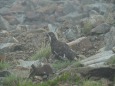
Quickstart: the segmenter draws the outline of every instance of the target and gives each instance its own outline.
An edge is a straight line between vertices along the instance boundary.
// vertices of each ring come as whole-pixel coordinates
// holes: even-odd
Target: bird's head
[[[50,41],[56,41],[57,39],[54,33],[52,32],[48,32],[47,35],[49,37]]]

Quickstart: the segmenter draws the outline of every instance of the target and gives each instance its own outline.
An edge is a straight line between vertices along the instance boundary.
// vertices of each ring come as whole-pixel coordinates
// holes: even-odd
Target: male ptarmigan
[[[65,43],[58,40],[57,39],[54,33],[52,32],[48,32],[48,37],[49,35],[50,41],[51,50],[52,54],[56,57],[54,58],[60,59],[64,59],[65,57],[69,60],[74,60],[76,57],[76,53],[71,50],[69,46]]]

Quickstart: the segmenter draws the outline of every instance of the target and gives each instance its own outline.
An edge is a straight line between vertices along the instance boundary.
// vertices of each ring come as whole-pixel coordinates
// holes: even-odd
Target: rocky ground
[[[87,37],[79,42],[71,46],[70,46],[82,59],[84,58],[86,59],[79,62],[83,63],[83,65],[92,67],[101,67],[105,66],[104,62],[110,58],[110,57],[114,55],[115,49],[115,1],[113,0],[65,0],[14,0],[1,0],[0,3],[0,54],[1,52],[0,61],[1,61],[5,60],[11,64],[23,63],[26,63],[22,61],[27,61],[31,59],[34,55],[47,45],[45,37],[46,37],[45,33],[49,31],[55,32],[59,40],[68,43],[82,37]],[[16,67],[14,67],[14,65],[8,70],[13,71],[13,73],[17,72],[16,69],[21,70],[28,68],[22,65],[20,66],[24,68]],[[48,58],[50,58],[50,55],[46,56]],[[21,73],[23,77],[23,74],[26,76],[27,75]],[[27,71],[26,74],[29,70],[25,70]],[[29,67],[31,66],[29,63]]]

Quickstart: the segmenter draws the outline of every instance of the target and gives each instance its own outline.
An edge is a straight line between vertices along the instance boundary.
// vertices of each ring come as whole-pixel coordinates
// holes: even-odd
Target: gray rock
[[[92,15],[91,14],[90,19],[92,23],[94,28],[95,27],[98,26],[100,24],[104,23],[105,21],[105,19],[103,15]]]
[[[115,55],[112,51],[102,51],[104,52],[97,53],[97,54],[85,59],[80,61],[83,65],[85,65],[93,67],[99,67],[104,66],[104,63],[110,58],[112,58],[110,57]]]
[[[4,7],[0,9],[0,14],[2,15],[7,14],[11,11],[9,10],[11,9]]]
[[[67,1],[66,3],[65,1],[64,8],[64,13],[67,14],[75,11],[76,10],[75,6],[71,1]]]
[[[14,0],[16,1],[12,4],[11,9],[11,11],[17,13],[22,13],[32,10],[33,12],[35,8],[32,1],[30,0]]]
[[[93,49],[93,46],[89,38],[86,38],[84,39],[77,44],[76,45],[75,47],[77,51],[79,51],[81,53],[87,54],[86,53],[88,54],[91,49]]]
[[[88,11],[94,10],[100,13],[100,14],[104,14],[108,11],[110,10],[108,9],[112,9],[114,5],[112,4],[100,3],[94,3],[96,4],[91,4],[84,6],[84,11],[86,12],[90,12]]]
[[[7,6],[12,4],[15,0],[7,0],[3,1],[5,0],[0,0],[0,8]]]
[[[18,25],[20,23],[16,17],[15,15],[18,15],[16,14],[14,15],[13,13],[9,12],[10,13],[2,14],[4,19],[6,19],[9,23],[11,25]]]
[[[62,21],[61,20],[63,21],[64,20],[71,20],[77,22],[78,22],[83,18],[87,17],[87,14],[83,13],[80,13],[76,11],[74,12],[72,12],[64,16],[58,18],[58,20]]]
[[[10,28],[10,26],[7,20],[5,20],[1,15],[0,17],[0,30],[9,30]]]
[[[70,29],[67,29],[64,33],[65,36],[68,41],[72,41],[76,39],[77,38],[77,34],[75,30],[68,28]]]
[[[25,19],[27,21],[32,21],[35,20],[33,21],[39,20],[40,15],[38,15],[40,14],[33,11],[28,11],[30,12],[26,12]]]
[[[94,34],[104,34],[108,32],[109,31],[111,26],[105,23],[101,24],[91,30],[91,33]]]
[[[115,27],[113,27],[109,30],[111,31],[107,33],[104,38],[105,42],[105,50],[111,50],[115,45]]]
[[[113,47],[112,50],[115,54],[115,47]]]
[[[25,61],[21,59],[19,60],[18,61],[19,65],[17,65],[17,67],[21,67],[28,68],[30,69],[32,64],[34,64],[34,65],[39,67],[39,66],[43,64],[38,60],[34,61]]]
[[[86,28],[95,27],[100,24],[101,24],[105,21],[104,16],[100,15],[92,15],[92,16],[81,19],[80,21],[82,25],[80,25],[84,28]],[[93,29],[94,28],[92,28],[92,29]]]

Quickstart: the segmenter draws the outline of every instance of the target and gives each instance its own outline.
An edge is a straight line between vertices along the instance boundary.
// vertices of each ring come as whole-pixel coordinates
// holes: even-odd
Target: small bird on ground
[[[64,59],[65,57],[69,60],[72,61],[70,60],[75,60],[76,56],[76,53],[71,50],[73,49],[69,49],[71,48],[65,43],[58,40],[57,39],[54,33],[52,32],[50,32],[47,34],[50,40],[51,51],[52,53],[55,57],[56,58],[60,60]]]
[[[53,74],[53,70],[51,66],[47,64],[42,65],[44,66],[38,67],[37,67],[33,64],[30,66],[32,67],[31,72],[28,78],[31,78],[32,76],[33,80],[35,76],[40,76],[45,79],[46,79],[50,76],[49,75]],[[44,77],[45,76],[47,77]]]

